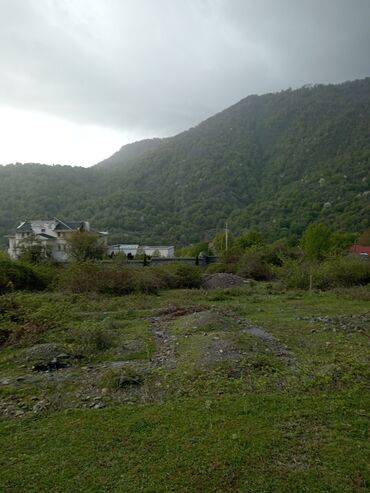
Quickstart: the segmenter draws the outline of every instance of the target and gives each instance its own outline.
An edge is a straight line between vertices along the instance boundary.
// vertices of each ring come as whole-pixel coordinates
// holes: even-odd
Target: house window
[[[45,228],[41,228],[41,232],[45,233],[43,232],[45,232]]]

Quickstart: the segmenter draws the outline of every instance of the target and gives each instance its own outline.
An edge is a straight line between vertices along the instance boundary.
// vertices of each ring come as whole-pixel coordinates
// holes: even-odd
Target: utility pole
[[[228,248],[228,224],[226,221],[225,228],[225,249],[227,252]]]

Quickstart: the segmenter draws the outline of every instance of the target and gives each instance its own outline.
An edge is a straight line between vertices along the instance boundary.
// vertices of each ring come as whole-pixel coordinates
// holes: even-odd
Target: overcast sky
[[[0,163],[5,164],[18,161],[69,164],[88,166],[106,158],[125,144],[142,138],[173,135],[192,126],[250,94],[261,94],[310,83],[338,82],[370,76],[370,0],[0,0]]]

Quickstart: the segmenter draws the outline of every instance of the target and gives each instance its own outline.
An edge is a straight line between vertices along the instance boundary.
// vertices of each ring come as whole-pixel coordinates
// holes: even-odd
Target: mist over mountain
[[[370,225],[370,78],[337,85],[317,85],[260,96],[250,96],[189,130],[171,138],[146,140],[125,146],[109,158],[90,168],[29,164],[0,166],[0,235],[10,233],[21,220],[54,217],[70,220],[89,219],[93,227],[110,231],[110,241],[138,241],[147,243],[186,244],[211,237],[228,221],[232,232],[237,233],[255,226],[269,239],[287,236],[299,236],[310,222],[324,222],[332,228],[359,232]]]

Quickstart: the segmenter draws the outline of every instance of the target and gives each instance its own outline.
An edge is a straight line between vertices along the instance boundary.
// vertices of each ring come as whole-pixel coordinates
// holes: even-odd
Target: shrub
[[[301,261],[288,259],[284,262],[282,266],[275,268],[275,272],[278,278],[282,280],[284,284],[287,288],[296,289],[307,289],[309,286],[310,273],[308,264],[304,263]]]
[[[174,288],[195,288],[200,287],[201,281],[201,275],[198,267],[181,264],[175,264],[164,267],[133,267],[122,264],[112,264],[110,265],[85,262],[68,265],[61,274],[59,280],[61,288],[75,293],[88,292],[102,293],[120,296],[135,292],[156,293],[159,289]]]
[[[116,266],[99,266],[97,291],[103,293],[119,296],[129,294],[136,291],[137,276],[139,269],[131,267],[114,265]]]
[[[284,283],[287,288],[308,289],[310,276],[312,275],[313,288],[324,289],[348,287],[370,283],[370,262],[351,257],[344,257],[340,256],[327,259],[321,263],[315,264],[299,261],[290,260],[286,261],[282,267],[276,269],[276,274]]]
[[[171,285],[167,287],[182,288],[199,288],[202,282],[201,273],[198,267],[193,265],[189,265],[180,263],[176,263],[160,268],[165,272],[169,272],[175,277],[169,278]],[[174,285],[171,283],[174,282]]]
[[[352,257],[335,257],[330,259],[329,259],[318,266],[313,278],[314,286],[320,289],[327,289],[337,287],[348,287],[370,283],[370,262],[368,261]]]
[[[46,280],[41,276],[29,265],[19,262],[4,259],[0,259],[0,294],[1,294],[15,290],[42,290],[46,288]]]
[[[62,289],[76,293],[91,292],[98,292],[99,280],[99,266],[92,262],[84,262],[82,263],[74,263],[69,265],[64,268],[59,277],[59,285]]]
[[[94,354],[98,352],[103,352],[114,346],[116,337],[115,333],[108,328],[97,326],[91,323],[82,323],[80,327],[74,331],[72,331],[71,338],[74,344],[76,344],[78,350],[83,354]]]
[[[256,250],[245,253],[239,263],[238,268],[236,273],[241,276],[254,279],[258,281],[265,280],[271,280],[274,276],[271,266],[267,261],[265,257],[265,253],[262,249],[261,251]]]
[[[160,289],[170,288],[173,287],[173,280],[170,276],[166,275],[168,273],[163,273],[155,267],[151,268],[147,268],[143,269],[136,269],[136,273],[138,274],[135,278],[135,282],[134,286],[136,291],[147,293],[156,293]]]

